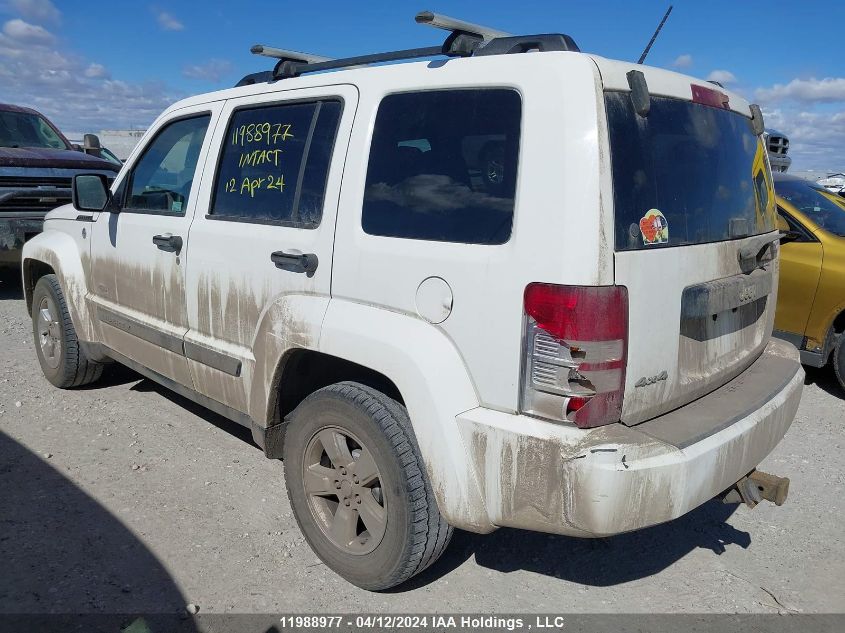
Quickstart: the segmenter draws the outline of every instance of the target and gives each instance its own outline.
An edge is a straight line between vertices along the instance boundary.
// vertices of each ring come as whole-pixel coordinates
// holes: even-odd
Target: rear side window
[[[362,215],[363,230],[373,235],[435,241],[483,244],[502,244],[510,238],[513,218],[521,118],[521,100],[518,93],[509,89],[475,89],[395,94],[384,98],[378,109],[370,153]]]
[[[280,104],[236,111],[231,118],[220,161],[214,196],[209,214],[209,218],[262,223],[274,223],[305,228],[315,228],[321,221],[327,176],[341,111],[341,102],[333,100],[319,102]]]

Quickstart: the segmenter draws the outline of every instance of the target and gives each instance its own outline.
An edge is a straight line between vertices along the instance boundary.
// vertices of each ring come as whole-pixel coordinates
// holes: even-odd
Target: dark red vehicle
[[[119,166],[89,153],[99,150],[99,141],[95,135],[86,135],[86,149],[74,147],[47,118],[33,109],[0,103],[0,270],[19,267],[23,242],[41,232],[45,214],[56,207],[70,202],[72,176],[79,173],[101,173],[112,179],[119,170]]]

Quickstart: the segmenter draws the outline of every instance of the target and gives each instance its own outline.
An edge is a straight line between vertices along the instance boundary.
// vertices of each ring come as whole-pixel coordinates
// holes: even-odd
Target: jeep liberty
[[[75,177],[73,203],[50,212],[43,233],[25,244],[22,272],[39,362],[49,382],[63,388],[94,382],[109,360],[120,363],[248,427],[268,458],[282,458],[289,501],[304,536],[324,563],[351,582],[374,591],[398,585],[433,563],[445,551],[454,527],[483,534],[504,526],[584,537],[608,536],[672,520],[719,495],[733,502],[785,501],[788,480],[754,470],[784,436],[798,408],[804,376],[795,347],[771,338],[778,285],[778,239],[773,188],[759,108],[707,82],[665,70],[582,53],[565,35],[511,36],[425,12],[416,18],[451,31],[445,45],[338,60],[258,46],[253,51],[279,60],[273,71],[246,76],[237,87],[181,100],[156,119],[110,188],[99,175]],[[378,62],[436,56],[440,59],[383,65]]]

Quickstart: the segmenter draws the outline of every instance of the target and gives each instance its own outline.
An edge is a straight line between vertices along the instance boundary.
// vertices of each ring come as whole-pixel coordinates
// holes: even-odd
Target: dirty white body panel
[[[362,301],[418,317],[417,289],[426,278],[439,277],[451,287],[452,307],[448,319],[435,326],[455,343],[485,406],[511,412],[518,409],[523,291],[533,281],[581,285],[613,284],[612,253],[601,236],[612,228],[612,218],[600,189],[603,155],[599,139],[598,76],[596,67],[587,56],[560,53],[539,71],[527,56],[451,60],[439,67],[397,66],[382,69],[378,76],[361,76],[359,116],[350,145],[368,149],[379,103],[386,94],[427,89],[434,81],[439,89],[467,86],[467,68],[472,67],[473,87],[514,87],[522,100],[522,123],[513,228],[507,243],[493,246],[371,236],[362,229],[361,215],[367,161],[347,161],[337,232],[345,238],[336,241],[332,299]],[[562,209],[577,209],[578,213],[563,213]]]
[[[523,291],[530,282],[595,286],[630,283],[631,294],[644,290],[626,271],[624,257],[614,256],[612,190],[602,89],[628,90],[624,72],[638,66],[572,53],[543,53],[416,63],[342,71],[235,88],[184,100],[161,115],[132,154],[115,185],[116,190],[160,125],[187,112],[212,111],[186,214],[178,218],[110,216],[107,212],[92,215],[96,242],[90,264],[77,234],[84,223],[58,219],[25,246],[23,258],[46,263],[56,271],[68,300],[75,328],[81,339],[107,347],[248,418],[258,429],[273,424],[274,377],[290,350],[308,349],[363,365],[388,377],[402,394],[442,514],[454,526],[483,533],[505,525],[581,535],[611,534],[667,520],[707,500],[753,469],[785,433],[800,398],[800,367],[795,359],[795,374],[762,406],[686,449],[679,449],[619,423],[589,431],[518,415]],[[361,230],[361,212],[370,141],[380,99],[392,92],[463,87],[513,88],[522,99],[522,123],[513,229],[509,241],[497,247],[375,237]],[[342,96],[345,105],[331,162],[321,224],[313,231],[206,219],[213,190],[217,160],[231,113],[239,106],[296,99],[300,96]],[[238,361],[237,375],[134,341],[97,318],[96,308],[107,307],[169,336]],[[432,276],[446,282],[452,297],[448,318],[436,324],[423,319],[417,289]],[[695,259],[675,268],[672,291],[694,281],[729,275],[714,245],[702,267]],[[313,278],[281,272],[268,259],[274,249],[317,253],[321,262]],[[710,84],[665,71],[647,69],[649,85],[655,93],[689,99],[689,83]],[[177,265],[174,253],[158,253],[150,241],[153,234],[179,231],[187,239]],[[631,330],[643,328],[652,310],[676,310],[674,295],[659,305],[632,301]],[[114,222],[132,224],[138,244],[112,244]],[[164,302],[153,311],[145,298],[131,295],[130,287],[158,294]],[[624,497],[660,491],[648,504],[624,505]],[[659,267],[680,249],[649,253]],[[747,103],[731,94],[731,106],[747,116]],[[678,348],[670,346],[661,353],[678,361]],[[769,337],[765,331],[755,351],[759,357]],[[69,207],[53,217],[76,215]],[[635,381],[642,367],[627,373]],[[585,449],[599,450],[580,460]]]
[[[280,105],[324,99],[340,100],[343,105],[329,173],[320,225],[312,229],[279,225],[228,221],[208,215],[216,183],[213,177],[204,179],[199,192],[196,217],[191,227],[189,239],[191,259],[187,271],[187,315],[189,328],[184,341],[241,362],[240,374],[235,375],[189,358],[187,362],[197,391],[258,420],[267,420],[267,405],[275,372],[283,355],[294,348],[317,350],[322,320],[330,297],[336,214],[346,152],[358,100],[358,89],[349,85],[330,85],[319,88],[280,90],[261,95],[227,100],[221,116],[223,122],[214,132],[208,162],[210,176],[226,143],[227,123],[238,108]],[[316,254],[319,262],[313,276],[281,270],[269,258],[274,251]]]
[[[798,363],[798,351],[788,343],[772,340],[759,360],[745,374],[693,404],[675,411],[669,426],[684,418],[695,420],[706,410],[715,408],[730,424],[690,444],[680,446],[650,433],[650,426],[660,426],[661,418],[635,427],[615,424],[584,431],[521,416],[507,415],[479,408],[458,416],[458,424],[481,484],[492,524],[578,536],[599,537],[638,529],[677,518],[724,491],[757,466],[784,436],[796,413],[803,387],[804,372]],[[780,386],[772,393],[756,392],[754,383],[770,383]]]
[[[113,213],[106,210],[98,214],[91,226],[92,262],[88,299],[91,313],[97,323],[98,342],[134,361],[180,384],[191,387],[192,383],[186,359],[179,345],[188,329],[186,272],[190,259],[188,232],[197,208],[197,192],[203,181],[210,181],[213,176],[202,169],[211,146],[211,136],[207,131],[201,148],[187,207],[181,214],[162,214],[129,210]],[[213,129],[221,110],[220,102],[176,109],[175,118],[209,115],[209,130]],[[138,336],[126,329],[136,323],[162,334],[176,345],[163,345]],[[184,244],[179,253],[159,249],[153,242],[153,236],[167,234],[182,237]],[[145,140],[153,138],[173,117],[161,117],[145,134]],[[113,185],[113,191],[124,185],[130,170],[123,169]],[[133,167],[142,152],[133,154]]]

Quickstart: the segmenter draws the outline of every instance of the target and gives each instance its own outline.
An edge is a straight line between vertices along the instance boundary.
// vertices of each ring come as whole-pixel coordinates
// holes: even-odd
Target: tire
[[[843,390],[845,390],[845,333],[840,334],[832,356],[832,362],[836,376]]]
[[[283,450],[285,477],[290,502],[299,527],[312,549],[326,565],[351,583],[368,590],[384,590],[400,584],[429,566],[440,557],[451,539],[452,529],[440,515],[405,408],[395,400],[376,390],[358,383],[343,382],[320,389],[307,397],[292,414],[287,428]]]
[[[92,361],[87,357],[77,338],[58,279],[53,273],[42,277],[37,282],[33,292],[32,315],[33,334],[37,356],[45,377],[55,386],[61,388],[77,387],[94,382],[102,375],[103,365]]]

